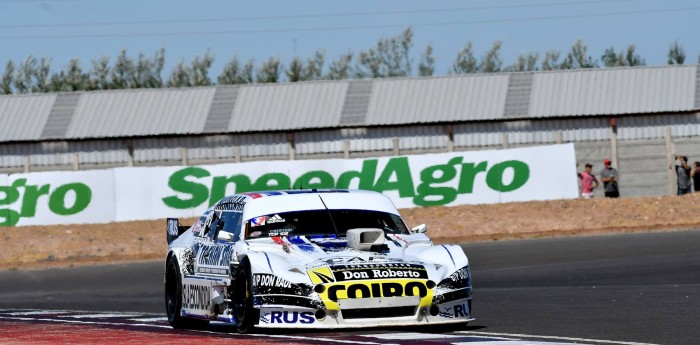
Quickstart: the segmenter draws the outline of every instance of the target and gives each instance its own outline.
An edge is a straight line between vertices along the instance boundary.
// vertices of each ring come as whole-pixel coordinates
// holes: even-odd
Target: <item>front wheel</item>
[[[201,329],[207,327],[210,321],[202,320],[188,319],[181,316],[182,304],[182,276],[177,258],[173,255],[168,261],[166,267],[165,294],[166,311],[169,324],[176,329]]]
[[[253,307],[253,302],[252,277],[250,263],[248,259],[244,258],[238,266],[233,283],[233,295],[232,302],[236,328],[239,333],[247,333],[251,331],[254,326],[259,320],[259,311]]]

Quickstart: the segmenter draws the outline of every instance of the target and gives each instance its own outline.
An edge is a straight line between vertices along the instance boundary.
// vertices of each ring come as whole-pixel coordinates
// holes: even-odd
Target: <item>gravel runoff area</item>
[[[683,196],[645,197],[635,197],[616,199],[585,199],[524,202],[480,205],[402,209],[401,213],[410,227],[423,223],[428,225],[428,235],[437,243],[458,243],[515,239],[651,231],[665,231],[687,229],[700,229],[700,193]],[[166,254],[165,219],[158,220],[100,224],[12,227],[0,229],[0,270],[29,269],[52,267],[63,267],[84,264],[114,263],[161,259]],[[195,219],[181,219],[182,224],[190,224]]]

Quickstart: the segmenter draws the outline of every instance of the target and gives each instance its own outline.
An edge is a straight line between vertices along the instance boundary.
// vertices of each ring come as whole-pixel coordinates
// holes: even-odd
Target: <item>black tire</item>
[[[255,325],[259,322],[259,310],[253,307],[253,284],[250,263],[248,258],[244,258],[239,265],[233,280],[232,306],[233,312],[236,322],[236,330],[240,333],[249,333]]]
[[[181,316],[180,312],[182,308],[182,276],[177,258],[175,256],[171,256],[166,265],[165,294],[165,300],[167,317],[170,325],[175,329],[202,329],[208,327],[209,321],[205,320],[189,319]]]

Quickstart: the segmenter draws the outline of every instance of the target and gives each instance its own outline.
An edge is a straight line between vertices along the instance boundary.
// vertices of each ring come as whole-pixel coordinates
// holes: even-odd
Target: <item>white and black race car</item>
[[[239,194],[224,198],[212,206],[190,227],[178,225],[178,219],[168,218],[167,229],[168,251],[165,262],[165,300],[169,324],[175,328],[200,328],[213,320],[231,323],[241,332],[248,332],[252,327],[297,328],[341,328],[398,325],[465,323],[473,320],[471,312],[472,283],[468,260],[462,249],[455,245],[434,245],[426,235],[426,225],[421,225],[409,230],[391,201],[380,193],[355,190],[292,190]]]

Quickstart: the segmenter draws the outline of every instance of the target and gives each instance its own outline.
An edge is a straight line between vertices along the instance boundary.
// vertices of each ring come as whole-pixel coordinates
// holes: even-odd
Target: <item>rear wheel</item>
[[[238,266],[233,283],[233,311],[236,322],[236,328],[239,333],[247,333],[251,331],[254,326],[259,320],[259,311],[253,307],[253,301],[252,278],[250,263],[248,259],[244,258]]]
[[[207,327],[210,322],[206,320],[200,320],[190,319],[182,317],[180,313],[182,309],[182,276],[176,256],[171,256],[166,265],[165,294],[166,311],[169,323],[174,329],[201,329]]]

